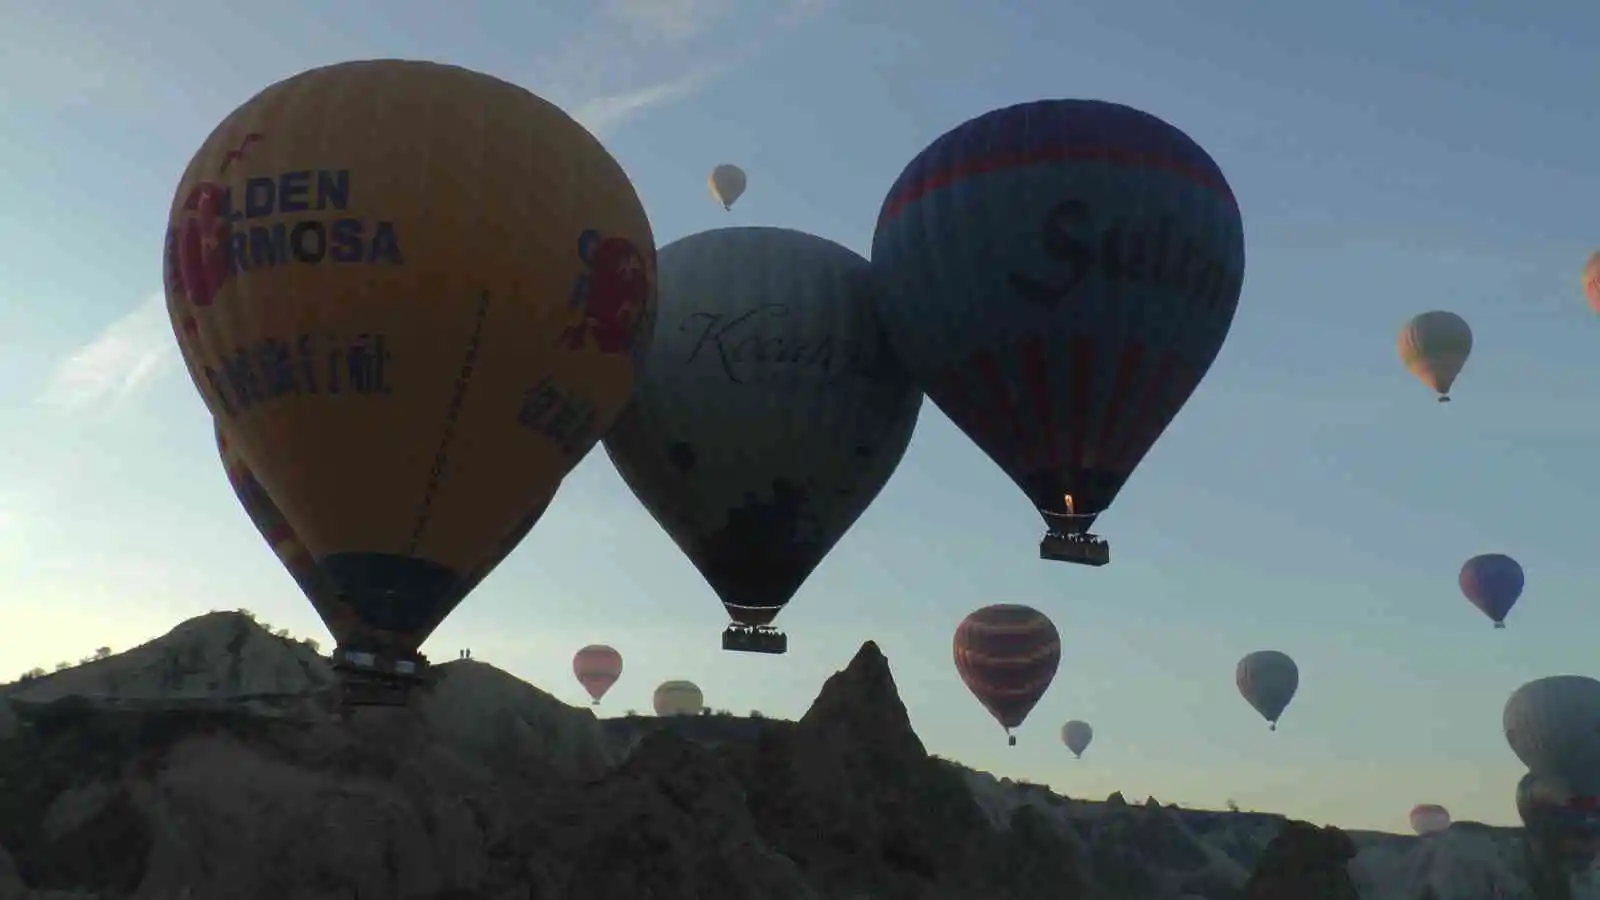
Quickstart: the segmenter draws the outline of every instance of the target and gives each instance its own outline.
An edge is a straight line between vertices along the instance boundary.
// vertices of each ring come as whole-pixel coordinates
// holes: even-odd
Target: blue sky
[[[162,221],[178,174],[213,124],[263,85],[317,64],[383,55],[451,61],[513,80],[563,105],[598,132],[638,185],[660,242],[729,223],[795,226],[867,252],[879,202],[901,167],[937,134],[986,109],[1049,95],[1117,100],[1162,116],[1205,145],[1230,178],[1244,211],[1249,269],[1233,332],[1206,382],[1099,525],[1116,547],[1116,563],[1099,571],[1037,561],[1038,520],[1019,492],[931,406],[898,475],[780,619],[793,648],[783,659],[720,653],[721,607],[597,451],[568,480],[544,521],[425,648],[440,660],[462,647],[576,703],[570,653],[591,640],[618,646],[627,668],[606,709],[646,708],[656,682],[689,677],[720,707],[794,717],[867,637],[884,647],[918,731],[933,752],[1071,794],[1253,807],[1348,826],[1401,830],[1413,802],[1441,802],[1459,817],[1509,824],[1518,766],[1498,730],[1505,696],[1531,677],[1594,672],[1592,517],[1596,322],[1577,285],[1600,189],[1590,36],[1600,30],[1597,5],[1353,0],[1337,4],[1085,0],[1000,7],[975,0],[601,0],[586,5],[345,3],[54,5],[0,3],[0,462],[0,673],[130,646],[208,609],[246,607],[300,635],[327,636],[234,501],[216,460],[208,416],[180,366],[159,299]],[[1013,749],[955,677],[949,633],[969,609],[998,601],[1030,603],[1053,616],[1065,639],[1062,669]],[[1455,309],[1474,325],[1478,343],[1449,407],[1439,407],[1397,362],[1394,335],[1407,316],[1431,308]],[[1529,587],[1506,632],[1497,632],[1458,595],[1455,574],[1468,555],[1507,551],[1526,565]],[[1233,689],[1236,658],[1264,646],[1289,651],[1303,669],[1300,694],[1273,735]],[[706,196],[705,172],[727,160],[750,171],[750,191],[730,215]],[[1080,763],[1058,744],[1057,727],[1073,716],[1094,723],[1097,741]]]

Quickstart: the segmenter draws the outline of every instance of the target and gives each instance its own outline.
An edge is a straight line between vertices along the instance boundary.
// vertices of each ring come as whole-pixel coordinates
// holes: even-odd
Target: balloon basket
[[[1437,402],[1442,404],[1451,402],[1451,398],[1448,396],[1440,396]]]
[[[1503,621],[1495,622],[1493,627],[1496,629],[1505,629],[1506,625]]]
[[[1093,534],[1062,534],[1048,531],[1041,540],[1039,547],[1039,555],[1042,560],[1071,563],[1099,567],[1110,563],[1109,543]]]
[[[787,635],[770,626],[748,626],[735,623],[728,626],[722,634],[722,649],[726,651],[781,655],[787,652]]]
[[[1013,747],[1017,745],[1017,737],[1011,734],[1008,738],[1008,746]]]
[[[346,708],[370,706],[407,706],[412,689],[425,681],[428,665],[426,658],[419,654],[392,655],[387,653],[353,650],[341,647],[336,649],[332,657],[333,667],[340,680],[341,705]]]

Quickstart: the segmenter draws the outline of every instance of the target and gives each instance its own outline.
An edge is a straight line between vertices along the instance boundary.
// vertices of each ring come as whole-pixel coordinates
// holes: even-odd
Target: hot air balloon
[[[884,200],[873,241],[872,262],[883,286],[879,307],[887,338],[938,407],[1020,487],[1047,523],[1041,558],[1095,565],[1109,562],[1109,547],[1087,532],[1200,383],[1224,343],[1239,299],[1245,264],[1242,221],[1233,193],[1214,161],[1184,133],[1152,115],[1118,104],[1085,100],[1045,100],[989,112],[939,137],[907,166]]]
[[[1600,312],[1600,250],[1590,256],[1584,268],[1583,277],[1584,290],[1590,306],[1595,312]]]
[[[1493,621],[1495,629],[1505,628],[1504,620],[1517,601],[1524,587],[1524,572],[1518,562],[1505,554],[1491,553],[1472,557],[1462,566],[1458,578],[1460,589],[1470,602]]]
[[[1450,825],[1450,814],[1445,807],[1434,804],[1419,804],[1412,809],[1409,815],[1410,824],[1417,835],[1422,836],[1443,831]]]
[[[573,668],[575,676],[592,699],[592,705],[599,705],[606,692],[617,682],[622,672],[623,663],[620,653],[610,646],[593,644],[583,647],[574,655]]]
[[[1577,793],[1587,796],[1600,796],[1600,681],[1580,675],[1562,675],[1537,679],[1521,686],[1508,699],[1503,712],[1503,727],[1509,745],[1515,754],[1532,773],[1558,779]]]
[[[713,169],[708,179],[709,188],[714,199],[724,206],[724,210],[730,210],[732,206],[746,190],[747,182],[746,173],[739,167],[729,164],[720,164]]]
[[[1019,727],[1050,686],[1059,665],[1061,652],[1059,635],[1055,626],[1046,615],[1028,606],[1008,604],[985,606],[969,614],[957,627],[954,638],[954,660],[957,671],[965,685],[1007,732],[1009,746],[1017,745],[1012,729]]]
[[[338,609],[334,588],[284,518],[282,513],[242,459],[232,451],[220,424],[214,423],[217,448],[229,483],[252,523],[320,615],[337,615]]]
[[[1088,723],[1078,720],[1071,720],[1063,725],[1061,731],[1061,739],[1065,746],[1074,754],[1075,758],[1080,758],[1093,739],[1093,729]]]
[[[699,715],[704,707],[704,699],[701,689],[692,682],[680,680],[666,681],[658,686],[653,695],[653,707],[658,717]]]
[[[920,410],[921,394],[881,340],[872,311],[870,266],[861,256],[824,238],[780,228],[727,228],[691,235],[663,247],[659,255],[660,301],[657,331],[631,403],[603,444],[625,482],[711,585],[733,621],[723,635],[724,649],[782,654],[787,638],[770,624],[890,479],[907,447]]]
[[[1446,311],[1429,311],[1413,317],[1401,330],[1398,345],[1399,354],[1406,367],[1424,384],[1439,394],[1438,402],[1450,402],[1449,392],[1470,354],[1472,347],[1472,332],[1466,321],[1454,313]]]
[[[1553,860],[1569,872],[1586,871],[1600,853],[1600,797],[1581,795],[1558,778],[1529,772],[1520,779],[1516,791],[1516,806],[1531,846],[1539,856]]]
[[[1277,722],[1297,691],[1299,675],[1297,665],[1287,654],[1273,650],[1262,650],[1249,653],[1238,662],[1236,669],[1236,682],[1239,692],[1253,708],[1269,722],[1271,731],[1275,731]]]
[[[339,610],[323,618],[339,644],[334,657],[361,704],[364,684],[414,682],[426,661],[416,650],[453,607],[554,494],[562,478],[612,423],[632,390],[637,357],[647,347],[653,310],[653,240],[647,218],[627,177],[598,141],[562,111],[517,86],[463,68],[386,59],[317,68],[272,85],[230,114],[208,137],[181,177],[170,212],[165,259],[166,303],[185,364],[213,416],[336,588]]]

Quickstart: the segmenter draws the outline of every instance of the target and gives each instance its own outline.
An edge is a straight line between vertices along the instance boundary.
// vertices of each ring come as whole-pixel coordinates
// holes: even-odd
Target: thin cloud
[[[176,348],[167,317],[164,297],[157,293],[108,325],[91,340],[68,354],[56,367],[38,399],[40,404],[74,412],[114,407],[123,404],[147,387],[172,364],[176,356]]]
[[[560,99],[579,121],[601,136],[642,113],[688,99],[724,75],[758,55],[764,40],[832,8],[837,0],[789,0],[762,27],[745,19],[741,24],[757,29],[758,39],[726,40],[735,30],[734,14],[749,8],[732,0],[601,0],[593,28],[568,44],[566,51],[548,65],[536,81]],[[729,54],[720,47],[730,45],[742,48]]]

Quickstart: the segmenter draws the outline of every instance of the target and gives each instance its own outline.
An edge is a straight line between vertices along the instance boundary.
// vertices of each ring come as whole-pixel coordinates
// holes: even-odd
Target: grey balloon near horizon
[[[857,253],[824,238],[788,229],[743,226],[691,234],[660,249],[658,257],[659,302],[653,343],[643,362],[631,402],[604,442],[606,452],[631,490],[707,580],[736,623],[767,626],[886,485],[904,455],[918,418],[923,396],[882,338],[875,316],[871,265]]]
[[[1079,720],[1071,720],[1063,725],[1061,731],[1062,743],[1074,754],[1075,758],[1081,758],[1083,753],[1093,740],[1093,730],[1089,723]]]
[[[1262,650],[1249,653],[1238,662],[1236,669],[1236,684],[1242,696],[1270,725],[1274,732],[1278,721],[1297,691],[1299,678],[1298,667],[1291,657],[1277,650]]]

